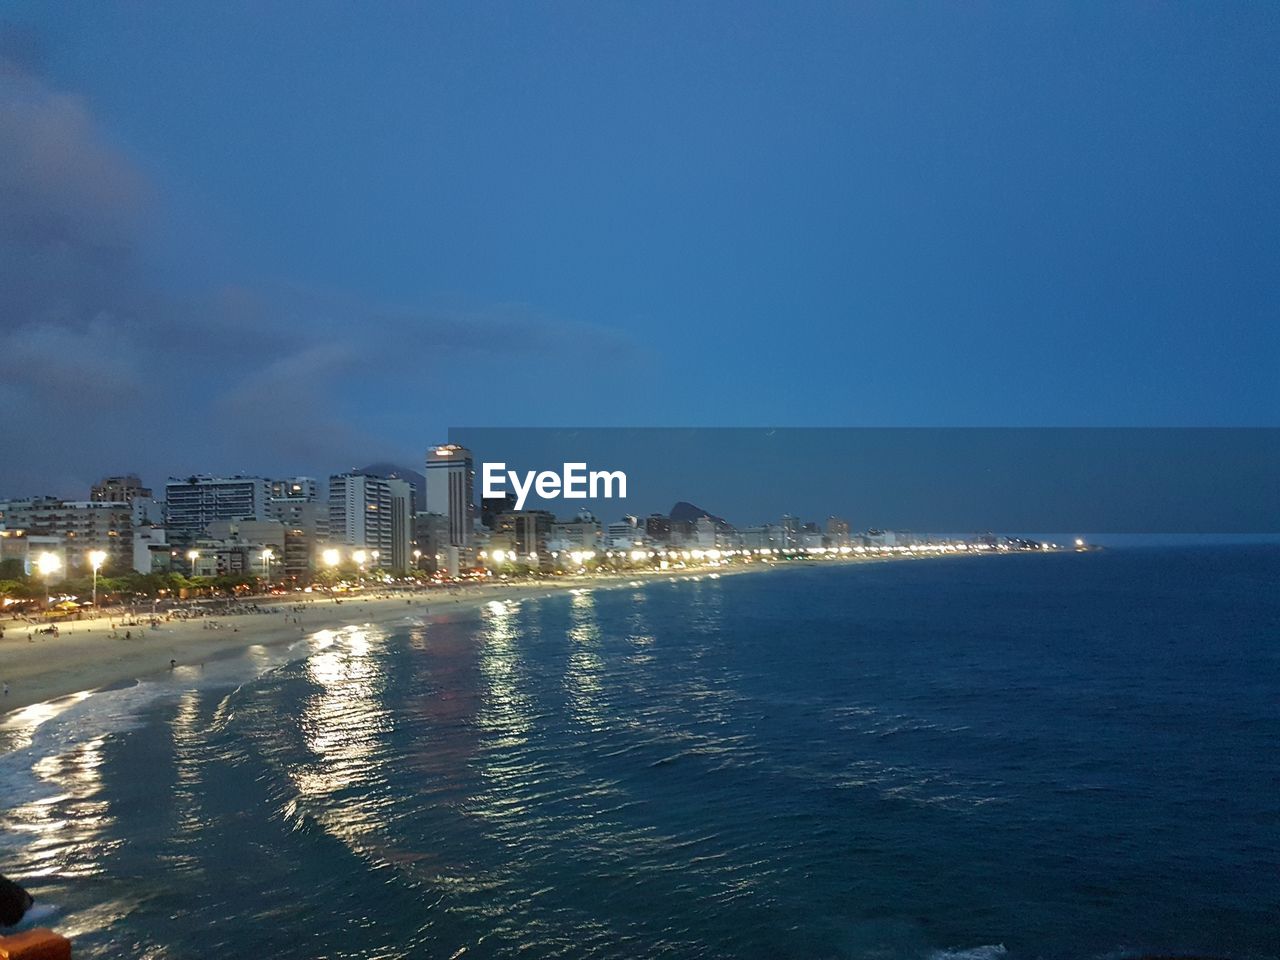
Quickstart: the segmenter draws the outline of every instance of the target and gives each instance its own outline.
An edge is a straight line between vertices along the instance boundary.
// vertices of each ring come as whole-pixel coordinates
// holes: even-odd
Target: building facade
[[[559,521],[553,524],[551,536],[551,549],[556,551],[563,550],[582,550],[587,551],[603,549],[604,537],[602,525],[598,519],[588,511],[582,511],[571,521]]]
[[[555,516],[547,511],[537,510],[513,511],[498,515],[494,530],[495,537],[502,537],[523,560],[537,554],[537,560],[547,562],[551,551],[549,547],[555,522]]]
[[[407,570],[410,564],[413,535],[412,505],[413,495],[411,486],[407,481],[356,474],[341,474],[330,477],[327,543],[366,551],[371,565],[399,571]]]
[[[139,477],[133,474],[105,477],[91,488],[89,500],[96,502],[131,503],[136,499],[151,499],[153,495],[151,489],[143,486]]]
[[[102,568],[122,571],[133,568],[134,506],[126,501],[69,501],[43,497],[0,502],[0,527],[13,534],[57,539],[63,543],[68,574],[90,570],[89,553],[100,550],[107,555]]]
[[[166,484],[166,527],[173,541],[201,536],[211,522],[226,520],[263,519],[267,517],[267,505],[269,494],[269,482],[262,477],[236,477],[226,478],[199,475],[181,479],[170,479]]]
[[[470,545],[475,516],[474,495],[474,465],[471,451],[456,444],[447,444],[430,448],[427,453],[425,474],[426,478],[425,512],[444,515],[449,519],[450,544],[461,548]]]

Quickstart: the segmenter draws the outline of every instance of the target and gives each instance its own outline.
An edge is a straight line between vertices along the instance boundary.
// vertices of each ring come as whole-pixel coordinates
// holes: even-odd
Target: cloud
[[[6,60],[0,74],[0,286],[5,298],[0,314],[0,332],[11,333],[37,323],[72,325],[137,314],[146,308],[137,279],[134,250],[151,194],[146,181],[126,155],[106,141],[97,130],[82,99],[51,90],[41,78]]]
[[[82,97],[56,89],[39,70],[43,57],[38,37],[0,25],[0,405],[0,497],[47,493],[80,497],[100,474],[132,469],[159,486],[167,476],[203,471],[326,473],[359,462],[387,459],[416,464],[425,445],[440,437],[452,419],[472,410],[478,384],[522,399],[542,389],[544,364],[560,363],[579,372],[594,358],[633,351],[635,346],[603,326],[556,319],[520,303],[386,307],[333,291],[263,288],[224,282],[175,296],[148,277],[146,252],[151,232],[164,213],[164,197],[133,157],[104,131]]]
[[[219,431],[235,447],[250,448],[266,440],[277,455],[293,462],[338,465],[352,458],[359,460],[387,452],[376,444],[372,444],[348,422],[323,413],[331,407],[331,396],[348,377],[357,374],[363,364],[344,343],[314,344],[244,374],[216,401],[214,420]]]

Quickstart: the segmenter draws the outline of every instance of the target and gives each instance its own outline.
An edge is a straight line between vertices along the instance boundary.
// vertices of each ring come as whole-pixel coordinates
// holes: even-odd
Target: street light
[[[193,577],[196,575],[196,564],[200,557],[200,551],[193,549],[187,552],[186,555],[190,565],[190,572]]]
[[[95,617],[96,615],[96,598],[97,582],[99,571],[107,556],[106,552],[101,550],[89,551],[88,558],[92,569],[93,577],[93,584],[92,603],[95,609]]]
[[[322,559],[325,565],[329,567],[336,567],[340,563],[341,557],[340,551],[333,548],[323,550]]]
[[[46,580],[46,607],[51,606],[50,583],[51,577],[62,568],[62,559],[56,554],[47,551],[41,553],[37,558],[36,565],[39,572]]]
[[[268,582],[268,587],[270,586],[271,576],[271,563],[274,557],[274,552],[269,548],[263,550],[261,555],[266,569],[266,578]]]

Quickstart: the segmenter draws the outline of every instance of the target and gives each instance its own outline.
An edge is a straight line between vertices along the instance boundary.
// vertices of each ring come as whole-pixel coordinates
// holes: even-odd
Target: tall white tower
[[[447,444],[430,448],[427,452],[425,473],[426,481],[425,512],[445,515],[449,522],[449,544],[463,548],[470,543],[475,512],[474,501],[474,465],[471,451],[456,444]]]

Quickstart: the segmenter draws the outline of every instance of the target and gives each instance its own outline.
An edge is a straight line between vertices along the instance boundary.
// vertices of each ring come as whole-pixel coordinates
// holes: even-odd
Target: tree
[[[23,580],[13,579],[0,579],[0,597],[16,599],[25,599],[29,598],[29,584]]]

